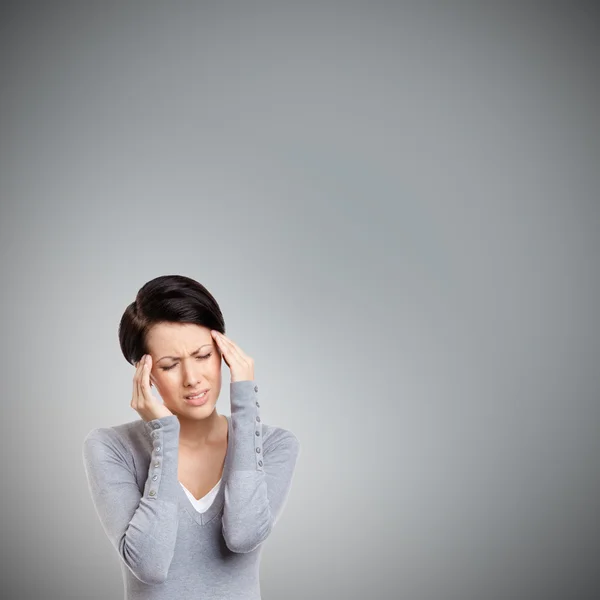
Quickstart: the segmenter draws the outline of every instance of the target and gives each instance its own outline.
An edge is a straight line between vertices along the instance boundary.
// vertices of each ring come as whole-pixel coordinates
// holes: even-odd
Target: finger
[[[150,380],[152,365],[152,359],[150,355],[146,355],[148,356],[146,365],[145,366],[145,371],[143,380],[146,393],[152,400],[153,397],[151,391],[151,384]]]
[[[226,342],[222,342],[227,349],[226,352],[227,352],[228,362],[231,369],[232,365],[235,368],[236,365],[244,369],[246,369],[250,366],[251,362],[248,358],[241,355],[234,344]]]
[[[228,360],[234,360],[239,362],[240,358],[238,353],[236,352],[234,347],[230,344],[226,337],[221,334],[217,334],[216,338],[220,348],[221,348]]]
[[[217,339],[216,343],[219,351],[222,357],[225,361],[227,365],[229,365],[232,358],[229,350],[220,339]]]
[[[135,406],[138,408],[143,408],[146,400],[145,395],[145,390],[144,381],[145,377],[147,377],[146,373],[147,369],[146,360],[145,360],[147,355],[144,355],[137,364],[136,372],[134,377],[135,385]]]
[[[234,369],[238,366],[246,369],[251,364],[251,360],[238,350],[239,347],[225,336],[215,331],[214,337],[216,338],[220,348],[222,349],[225,360],[230,369]]]
[[[227,345],[221,338],[217,343],[218,343],[224,360],[228,367],[233,371],[238,365],[242,365],[241,360],[239,356],[232,347]]]
[[[149,378],[148,376],[150,388],[153,384],[153,377],[151,372],[152,368],[152,366],[150,363],[149,374]],[[135,363],[136,368],[143,365],[143,361],[141,360]],[[151,359],[150,357],[150,361],[151,363]],[[142,368],[142,372],[143,374],[143,370]]]
[[[141,396],[145,402],[149,402],[152,400],[152,396],[150,388],[149,379],[151,358],[150,355],[146,355],[145,358],[140,378],[140,388]]]
[[[141,397],[140,389],[139,380],[136,380],[136,386],[134,404],[134,408],[138,409],[142,407],[143,405]]]
[[[137,400],[137,404],[138,408],[143,408],[145,403],[143,392],[143,376],[145,365],[145,356],[140,361],[139,370],[136,375],[136,384]]]
[[[213,338],[217,344],[217,348],[222,352],[228,351],[222,334],[219,332],[215,330],[213,333]]]
[[[141,372],[142,364],[141,360],[135,363],[136,368],[133,379],[133,394],[131,406],[135,409],[137,407],[139,395],[139,376]]]
[[[216,338],[220,346],[231,352],[235,349],[233,344],[231,340],[224,335],[217,331]]]
[[[134,379],[135,378],[139,379],[140,375],[142,372],[142,370],[144,362],[144,357],[142,357],[136,364],[135,362],[136,370],[134,375]]]
[[[224,344],[225,344],[234,360],[236,360],[239,364],[245,368],[253,364],[253,359],[244,353],[238,345],[234,341],[230,339],[223,335],[224,339]]]

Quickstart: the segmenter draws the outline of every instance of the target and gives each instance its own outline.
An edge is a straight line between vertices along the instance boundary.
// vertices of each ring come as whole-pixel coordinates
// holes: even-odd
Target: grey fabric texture
[[[221,486],[213,502],[205,512],[199,513],[190,502],[178,480],[179,419],[173,414],[147,422],[141,419],[110,427],[95,428],[86,435],[83,444],[83,461],[92,501],[106,535],[120,558],[125,600],[260,600],[259,567],[261,550],[281,514],[290,491],[300,447],[298,439],[291,431],[261,422],[257,382],[248,380],[230,383],[231,416],[227,417],[229,425],[228,442]]]

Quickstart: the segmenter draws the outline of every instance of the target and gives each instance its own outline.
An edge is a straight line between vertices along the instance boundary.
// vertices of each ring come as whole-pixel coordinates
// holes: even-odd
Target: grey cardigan
[[[280,516],[290,490],[300,445],[296,435],[285,429],[261,422],[258,387],[254,381],[230,382],[231,417],[228,417],[229,435],[221,486],[211,506],[203,514],[196,511],[178,480],[178,449],[180,425],[177,416],[171,415],[147,422],[140,419],[115,426],[94,429],[86,435],[83,445],[84,467],[93,503],[105,533],[119,556],[126,600],[260,600],[259,567],[262,546]]]

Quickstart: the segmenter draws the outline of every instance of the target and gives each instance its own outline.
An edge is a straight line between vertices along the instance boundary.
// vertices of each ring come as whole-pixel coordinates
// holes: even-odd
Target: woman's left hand
[[[224,335],[215,330],[211,330],[211,335],[216,341],[226,363],[230,369],[231,375],[231,382],[249,380],[254,380],[254,360],[242,351],[240,347]]]

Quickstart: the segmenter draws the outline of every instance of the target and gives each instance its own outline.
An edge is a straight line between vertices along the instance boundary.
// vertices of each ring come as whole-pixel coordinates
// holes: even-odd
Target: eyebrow
[[[212,346],[212,344],[203,344],[205,345],[199,347],[198,349],[191,353],[191,356],[193,356],[199,353],[201,349],[202,348],[206,346]],[[165,356],[155,361],[158,362],[166,358],[177,360],[180,357],[172,356]]]

